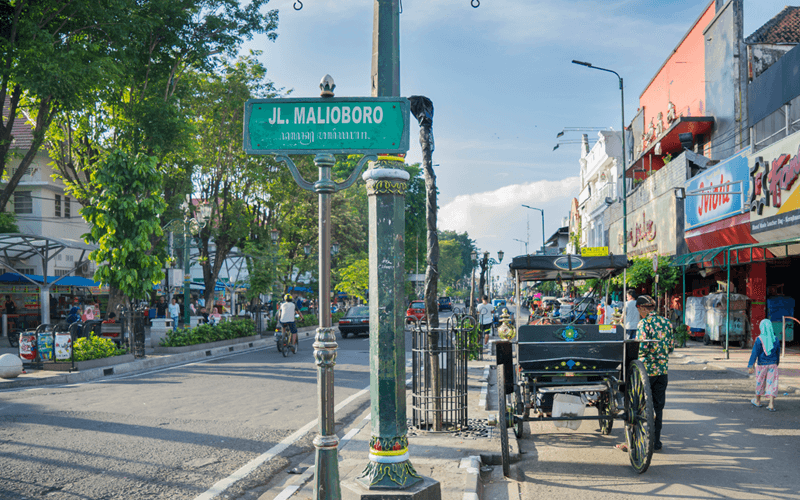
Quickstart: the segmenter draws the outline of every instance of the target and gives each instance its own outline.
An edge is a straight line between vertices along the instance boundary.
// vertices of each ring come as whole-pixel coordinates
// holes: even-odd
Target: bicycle
[[[287,357],[290,349],[295,355],[297,352],[297,343],[292,344],[290,338],[291,340],[291,332],[289,327],[285,325],[281,325],[280,329],[276,329],[276,333],[282,333],[276,337],[276,341],[277,349],[282,353],[284,357]]]

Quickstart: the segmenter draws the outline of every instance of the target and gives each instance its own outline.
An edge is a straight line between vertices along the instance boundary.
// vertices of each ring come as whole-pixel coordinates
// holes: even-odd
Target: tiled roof
[[[800,7],[786,6],[783,10],[745,39],[745,43],[750,44],[766,43],[773,44],[800,43]]]
[[[12,135],[14,138],[12,149],[28,150],[32,144],[33,138],[33,127],[27,123],[27,119],[25,116],[18,112],[12,131]],[[9,105],[9,100],[7,97],[3,110],[3,121],[6,123]]]

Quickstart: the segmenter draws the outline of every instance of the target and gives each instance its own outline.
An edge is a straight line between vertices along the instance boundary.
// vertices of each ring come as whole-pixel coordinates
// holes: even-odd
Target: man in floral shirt
[[[658,342],[641,343],[639,347],[639,358],[645,366],[649,379],[653,400],[655,419],[655,430],[654,450],[659,451],[662,447],[661,436],[663,411],[668,383],[668,364],[669,354],[673,349],[673,328],[669,320],[655,314],[656,303],[653,298],[647,295],[637,297],[636,306],[641,319],[638,324],[636,336],[636,340],[654,340]]]

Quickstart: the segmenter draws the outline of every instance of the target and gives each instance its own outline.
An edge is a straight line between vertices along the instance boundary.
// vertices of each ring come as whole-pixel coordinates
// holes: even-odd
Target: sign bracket
[[[319,153],[315,155],[314,162],[320,169],[320,177],[318,181],[314,183],[309,182],[304,179],[296,166],[289,156],[282,154],[275,155],[276,161],[283,163],[288,167],[292,176],[295,181],[302,189],[319,193],[331,193],[340,191],[346,189],[354,184],[367,162],[377,160],[377,154],[367,154],[362,157],[356,167],[345,181],[341,183],[334,182],[330,177],[330,171],[324,173],[321,166],[328,165],[332,167],[335,163],[335,159],[334,155],[325,153]]]

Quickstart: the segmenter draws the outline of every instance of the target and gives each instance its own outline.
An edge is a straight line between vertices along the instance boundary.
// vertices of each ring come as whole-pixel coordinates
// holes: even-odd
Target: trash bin
[[[54,357],[54,336],[52,331],[45,330],[37,333],[37,345],[39,356],[42,361],[53,361]]]
[[[35,331],[25,331],[20,334],[19,341],[19,357],[25,362],[32,362],[36,361],[38,354],[38,346],[37,348],[38,341]]]

